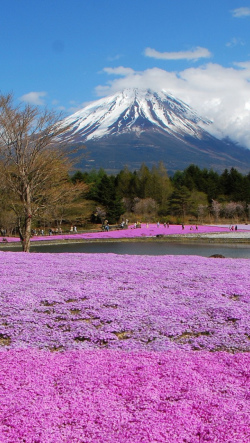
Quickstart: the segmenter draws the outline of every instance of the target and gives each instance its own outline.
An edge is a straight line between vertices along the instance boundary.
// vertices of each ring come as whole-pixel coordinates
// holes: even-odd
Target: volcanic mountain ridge
[[[64,120],[62,125],[70,125],[70,129],[66,134],[66,139],[72,146],[83,143],[87,149],[87,155],[77,167],[84,170],[104,168],[108,173],[116,173],[127,166],[132,170],[139,169],[142,163],[152,166],[162,160],[170,173],[181,169],[182,170],[192,163],[204,168],[213,169],[219,171],[233,167],[244,173],[250,172],[250,150],[239,146],[228,139],[221,140],[213,136],[209,131],[212,127],[212,122],[201,117],[185,103],[163,90],[159,92],[150,90],[126,89],[111,96],[103,98],[93,102]]]

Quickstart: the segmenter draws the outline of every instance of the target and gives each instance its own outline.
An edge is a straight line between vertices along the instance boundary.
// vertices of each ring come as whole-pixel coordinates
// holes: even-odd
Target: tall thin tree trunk
[[[31,229],[31,222],[32,224],[31,216],[29,213],[26,217],[25,222],[24,233],[22,242],[22,246],[23,252],[28,252],[30,251],[30,247]]]
[[[31,226],[32,228],[32,217],[31,196],[30,189],[29,185],[26,186],[25,203],[25,215],[24,232],[23,236],[22,245],[23,252],[29,252],[30,250]]]

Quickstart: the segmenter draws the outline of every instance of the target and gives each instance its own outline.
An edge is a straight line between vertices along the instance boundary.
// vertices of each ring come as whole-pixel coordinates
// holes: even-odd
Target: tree
[[[219,218],[221,209],[221,204],[215,200],[212,200],[211,207],[211,211],[215,218],[216,223],[217,222]]]
[[[102,178],[107,175],[103,168],[100,168],[98,172],[94,169],[89,172],[86,177],[86,182],[89,186],[89,190],[86,196],[86,198],[90,200],[94,200],[98,199],[98,188],[100,185]]]
[[[131,182],[132,174],[129,170],[127,166],[125,166],[125,168],[119,172],[117,176],[116,177],[116,186],[118,191],[122,197],[128,197],[132,198],[131,193]]]
[[[184,186],[175,189],[172,194],[169,200],[169,205],[171,213],[178,216],[182,217],[183,224],[185,221],[185,217],[188,211],[190,204],[190,198],[191,194],[189,190]]]
[[[13,95],[0,96],[0,186],[7,194],[11,207],[15,212],[18,219],[18,227],[20,239],[22,243],[23,251],[28,252],[30,248],[30,241],[33,218],[43,209],[54,203],[61,197],[63,190],[62,184],[68,182],[69,161],[63,148],[62,135],[70,128],[60,125],[61,116],[53,111],[41,110],[37,107],[26,105],[15,106],[13,102]]]
[[[140,168],[137,175],[138,177],[138,188],[137,197],[144,199],[145,198],[150,197],[149,192],[148,194],[150,183],[150,179],[151,175],[149,170],[147,166],[143,163]]]
[[[61,227],[62,223],[66,221],[67,223],[74,224],[78,224],[82,225],[90,218],[91,212],[91,207],[88,203],[83,197],[88,189],[87,184],[81,181],[73,183],[69,181],[65,183],[62,183],[60,187],[60,193],[57,197],[56,201],[53,202],[53,205],[49,204],[46,209],[46,216],[47,220],[54,225]]]
[[[116,223],[124,212],[124,209],[120,195],[117,193],[115,185],[115,179],[113,176],[109,177],[105,174],[98,185],[95,200],[103,206],[106,212],[106,216],[110,223]]]
[[[115,182],[118,193],[122,198],[123,205],[126,210],[126,211],[131,212],[131,211],[133,207],[134,200],[137,196],[138,195],[139,183],[137,172],[135,170],[132,174],[126,166],[115,178]]]
[[[189,205],[188,210],[189,210],[189,214],[196,217],[201,220],[202,218],[205,214],[208,209],[208,202],[207,195],[203,192],[201,192],[194,190],[191,193],[189,201]]]
[[[231,219],[231,223],[232,222],[239,219],[238,218],[243,216],[244,212],[245,209],[243,204],[239,202],[229,202],[225,204],[223,208],[223,214],[226,217]]]
[[[167,171],[163,163],[164,162],[159,162],[158,166],[153,166],[151,172],[150,185],[150,189],[148,193],[150,197],[154,199],[158,204],[161,209],[162,210],[166,209],[168,201],[169,195],[173,192],[173,188],[170,180],[168,176]]]
[[[154,199],[150,198],[143,199],[135,198],[134,201],[134,206],[133,210],[134,214],[139,215],[144,215],[148,216],[156,213],[158,209],[158,205],[156,201]]]
[[[8,201],[8,197],[4,192],[0,192],[0,231],[3,236],[12,234],[14,232],[16,225],[16,219],[15,215],[9,206]]]

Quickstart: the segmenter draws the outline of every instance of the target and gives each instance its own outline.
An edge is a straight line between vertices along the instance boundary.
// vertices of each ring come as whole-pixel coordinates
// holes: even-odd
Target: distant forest
[[[84,200],[94,203],[94,210],[86,217],[93,223],[102,223],[105,218],[111,223],[116,223],[126,218],[131,222],[140,221],[167,221],[171,223],[196,222],[215,222],[225,220],[231,222],[248,221],[250,214],[250,172],[245,176],[233,168],[229,170],[225,169],[221,174],[212,170],[202,169],[195,165],[191,165],[183,171],[178,171],[170,178],[164,165],[162,162],[150,169],[143,163],[139,170],[132,172],[126,167],[116,175],[108,175],[102,168],[98,171],[84,172],[77,171],[71,178],[72,183],[83,182],[88,185],[88,191],[84,196]]]
[[[68,177],[68,186],[64,185],[62,198],[49,205],[45,203],[44,208],[32,218],[32,227],[34,232],[67,232],[73,229],[79,231],[92,228],[100,229],[101,225],[108,221],[110,225],[117,225],[128,220],[131,224],[136,222],[185,223],[228,223],[235,224],[240,222],[248,223],[250,219],[250,173],[244,176],[234,168],[226,170],[220,174],[212,170],[202,169],[195,165],[191,165],[183,171],[178,171],[171,178],[162,162],[150,169],[143,163],[139,170],[132,172],[126,167],[116,175],[108,175],[103,169],[86,172],[78,171]],[[17,217],[7,193],[2,193],[0,197],[0,230],[6,235],[18,235],[18,222]]]

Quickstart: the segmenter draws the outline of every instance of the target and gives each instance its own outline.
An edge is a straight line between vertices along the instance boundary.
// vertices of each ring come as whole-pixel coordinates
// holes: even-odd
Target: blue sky
[[[67,115],[79,109],[89,102],[127,87],[139,87],[157,89],[163,88],[190,105],[204,116],[214,121],[214,132],[222,136],[227,135],[245,146],[250,147],[250,0],[209,0],[125,0],[0,0],[1,15],[0,32],[0,93],[13,92],[16,99],[61,110]]]

